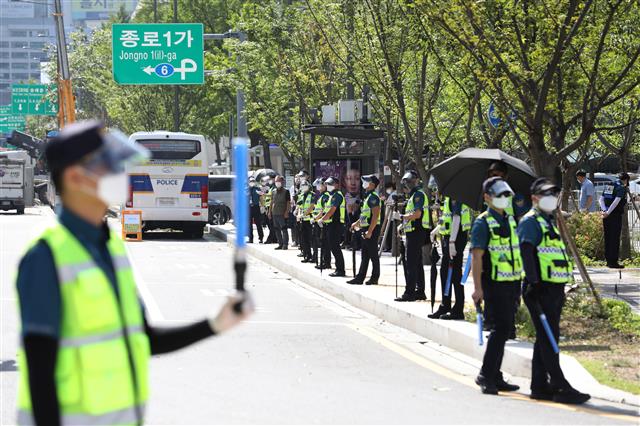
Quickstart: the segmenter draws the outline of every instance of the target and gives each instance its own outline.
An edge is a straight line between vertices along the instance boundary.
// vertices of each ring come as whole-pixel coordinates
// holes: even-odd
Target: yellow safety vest
[[[303,214],[303,221],[307,221],[307,222],[311,220],[313,212],[307,214],[307,212],[311,206],[312,204],[313,195],[311,191],[306,193],[302,193],[301,196],[302,194],[301,206]]]
[[[451,235],[451,230],[453,215],[451,209],[451,201],[450,197],[445,197],[442,215],[439,221],[440,227],[439,233],[444,236]],[[461,204],[461,227],[463,232],[468,231],[471,227],[471,215],[470,208],[465,204]]]
[[[150,354],[148,338],[144,330],[143,317],[132,272],[122,240],[113,232],[107,244],[114,265],[118,289],[118,297],[103,271],[96,265],[91,256],[71,232],[60,223],[45,230],[39,239],[44,241],[50,248],[59,279],[62,308],[59,349],[55,369],[56,385],[63,425],[88,425],[135,424],[143,421],[144,405],[148,398],[148,361]],[[34,424],[28,377],[28,369],[23,348],[18,353],[19,376],[18,424]]]
[[[544,282],[564,284],[572,280],[573,263],[567,254],[565,245],[556,226],[551,224],[535,209],[531,209],[524,217],[535,217],[542,231],[542,238],[541,242],[537,247],[537,252],[540,268],[541,280]]]
[[[314,204],[313,216],[316,217],[321,213],[326,214],[327,210],[329,209],[325,209],[327,202],[329,196],[326,191],[321,193],[316,201],[315,206]]]
[[[380,200],[379,195],[373,190],[367,197],[364,201],[363,205],[361,209],[360,222],[360,226],[365,227],[369,226],[370,222],[369,222],[372,215],[371,207],[370,209],[369,204],[369,200],[372,196],[378,199],[378,203]]]
[[[415,195],[419,193],[423,195],[424,199],[424,202],[422,210],[422,215],[420,221],[422,228],[427,229],[429,228],[429,201],[425,193],[420,189],[414,192],[407,202],[405,210],[405,214],[412,214],[415,210],[414,199]],[[404,226],[405,233],[412,232],[414,231],[414,222],[418,222],[418,219],[411,221],[405,221]]]
[[[335,194],[339,194],[342,195],[342,201],[339,207],[335,213],[334,211],[334,215],[338,213],[340,214],[340,223],[344,224],[345,223],[346,211],[346,203],[344,195],[339,191],[335,189],[334,193],[329,195],[329,199],[327,203],[326,204],[326,212],[328,212],[332,206],[332,199]],[[333,222],[333,217],[332,215],[331,221]]]
[[[513,216],[508,215],[509,229],[509,236],[503,237],[499,234],[500,225],[497,220],[486,211],[479,216],[479,218],[485,218],[490,232],[490,238],[488,246],[489,258],[491,266],[490,272],[491,280],[497,282],[519,282],[523,275],[523,268],[519,245],[519,240],[516,231],[516,222]]]

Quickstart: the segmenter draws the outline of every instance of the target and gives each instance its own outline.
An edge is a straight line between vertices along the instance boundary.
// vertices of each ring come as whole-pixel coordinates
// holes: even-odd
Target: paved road
[[[179,352],[153,359],[151,375],[152,395],[147,418],[149,424],[334,423],[379,424],[383,423],[494,424],[638,424],[631,409],[599,401],[578,409],[553,404],[532,402],[522,394],[496,397],[482,396],[471,380],[477,369],[475,362],[398,328],[393,327],[328,297],[257,261],[251,261],[248,282],[258,304],[258,312],[247,324],[225,336],[207,341]],[[214,241],[183,241],[178,234],[163,234],[152,240],[128,245],[146,307],[153,324],[175,324],[193,320],[217,310],[232,282],[231,253],[226,244]],[[16,373],[14,363],[17,339],[15,299],[12,279],[17,261],[30,233],[45,220],[41,210],[33,209],[24,216],[0,215],[0,292],[2,312],[0,424],[12,424],[15,404]],[[454,371],[443,368],[442,363],[451,366]]]

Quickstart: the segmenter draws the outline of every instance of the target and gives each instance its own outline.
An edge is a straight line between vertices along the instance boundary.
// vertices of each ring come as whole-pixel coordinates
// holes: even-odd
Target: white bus
[[[201,238],[208,219],[208,179],[207,144],[204,137],[200,135],[162,131],[138,132],[131,135],[129,139],[146,147],[151,153],[150,159],[142,164],[127,168],[130,180],[129,195],[125,207],[129,210],[138,210],[142,211],[143,231],[168,228],[180,230],[195,238]]]

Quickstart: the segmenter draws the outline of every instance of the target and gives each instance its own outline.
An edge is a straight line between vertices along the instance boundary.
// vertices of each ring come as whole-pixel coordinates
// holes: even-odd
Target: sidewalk
[[[640,269],[631,269],[615,270],[607,268],[603,268],[587,267],[587,271],[592,281],[603,297],[622,300],[628,303],[632,309],[636,314],[640,314]],[[579,273],[573,273],[577,283],[583,283]]]
[[[299,280],[380,318],[385,321],[409,330],[430,340],[481,361],[485,349],[477,344],[477,330],[475,325],[464,321],[446,321],[429,319],[427,315],[431,312],[430,301],[414,302],[395,302],[395,277],[394,258],[386,254],[381,259],[381,270],[380,285],[375,286],[353,285],[346,284],[347,279],[353,276],[351,251],[343,250],[348,278],[332,278],[327,275],[331,270],[323,271],[322,276],[313,264],[300,263],[297,249],[291,248],[286,251],[274,251],[274,244],[247,244],[248,253],[256,258],[277,268]],[[640,397],[635,395],[602,385],[598,382],[572,357],[561,354],[561,363],[568,380],[577,388],[597,398],[614,402],[640,406]],[[506,346],[502,369],[509,374],[516,376],[530,378],[531,368],[532,347],[530,343],[509,340]],[[235,234],[235,228],[229,224],[221,226],[209,226],[209,232],[216,237],[226,241],[231,245]],[[398,268],[398,295],[404,291],[404,277],[401,264]],[[430,267],[425,265],[425,275],[427,282],[427,296],[429,296]],[[470,301],[473,288],[470,281],[465,287],[466,298]],[[440,289],[436,291],[436,302],[434,310],[438,308]],[[359,267],[360,258],[358,253],[356,260]]]

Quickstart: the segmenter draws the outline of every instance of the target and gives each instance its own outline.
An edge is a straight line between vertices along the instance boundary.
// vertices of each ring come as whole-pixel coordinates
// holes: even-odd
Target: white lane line
[[[306,325],[311,326],[334,326],[349,327],[352,325],[348,323],[334,322],[321,322],[305,321],[273,321],[251,320],[247,320],[242,322],[242,324],[269,325],[287,325],[302,326]],[[162,324],[187,324],[191,323],[194,319],[172,319],[168,320],[164,320]]]
[[[151,322],[165,321],[165,319],[151,292],[140,274],[134,264],[132,253],[125,242],[125,247],[131,264],[132,270],[138,291],[143,300],[148,318]]]
[[[215,290],[205,289],[200,289],[201,293],[209,297],[226,297],[230,295],[232,291],[228,290],[220,289]]]

